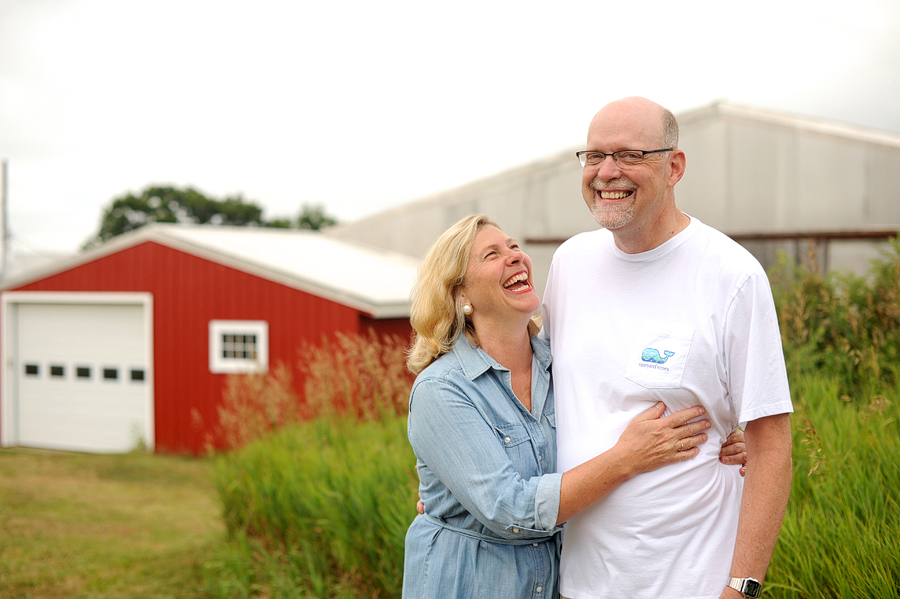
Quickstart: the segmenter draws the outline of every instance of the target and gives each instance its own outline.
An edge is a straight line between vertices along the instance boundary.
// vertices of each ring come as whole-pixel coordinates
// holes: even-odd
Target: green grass
[[[236,453],[225,455],[217,460],[216,478],[231,542],[208,572],[211,576],[210,590],[221,597],[327,598],[399,597],[402,581],[403,549],[406,530],[415,516],[416,487],[415,458],[406,440],[404,416],[387,416],[381,421],[360,422],[340,417],[322,419],[291,426]]]
[[[900,392],[852,399],[838,394],[839,384],[833,378],[802,376],[793,381],[796,412],[792,418],[794,433],[794,478],[787,513],[767,577],[767,597],[895,598],[900,596],[900,440]]]
[[[211,461],[148,454],[96,455],[12,448],[0,450],[0,596],[5,599],[32,598],[60,598],[73,599],[206,597],[203,572],[208,555],[222,545],[224,529],[210,476]]]

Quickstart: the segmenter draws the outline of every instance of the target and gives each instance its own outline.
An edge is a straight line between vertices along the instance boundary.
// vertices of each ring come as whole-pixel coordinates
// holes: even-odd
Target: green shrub
[[[891,250],[874,262],[867,276],[838,272],[823,275],[815,270],[789,263],[784,255],[769,274],[779,315],[784,350],[790,380],[806,375],[832,377],[837,380],[841,393],[850,397],[873,395],[894,388],[900,380],[900,241],[891,240]]]

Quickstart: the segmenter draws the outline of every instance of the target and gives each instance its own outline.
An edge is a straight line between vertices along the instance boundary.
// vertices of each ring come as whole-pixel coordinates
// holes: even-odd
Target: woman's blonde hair
[[[449,352],[461,333],[474,334],[471,322],[467,321],[456,299],[457,290],[462,285],[474,239],[481,228],[488,225],[500,228],[490,218],[481,213],[464,218],[452,226],[439,237],[428,251],[420,268],[411,295],[410,321],[415,331],[415,337],[407,359],[407,366],[411,372],[418,373],[443,354]]]

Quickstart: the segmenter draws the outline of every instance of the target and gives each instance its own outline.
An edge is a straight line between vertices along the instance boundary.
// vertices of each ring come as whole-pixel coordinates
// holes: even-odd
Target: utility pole
[[[9,235],[8,218],[7,195],[7,159],[2,159],[2,172],[0,172],[0,211],[2,211],[2,243],[2,247],[0,247],[0,280],[4,279],[8,271],[9,255]]]

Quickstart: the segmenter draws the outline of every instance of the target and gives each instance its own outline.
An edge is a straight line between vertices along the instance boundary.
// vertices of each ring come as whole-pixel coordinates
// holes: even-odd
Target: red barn
[[[410,335],[408,299],[418,263],[412,258],[311,232],[253,228],[153,224],[117,238],[78,257],[4,283],[0,290],[0,350],[5,367],[0,382],[0,444],[97,452],[122,452],[141,445],[160,452],[200,453],[215,423],[227,373],[263,370],[279,362],[294,365],[302,340],[317,342],[338,332]]]

